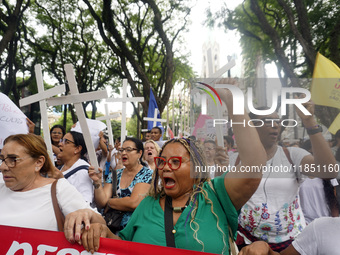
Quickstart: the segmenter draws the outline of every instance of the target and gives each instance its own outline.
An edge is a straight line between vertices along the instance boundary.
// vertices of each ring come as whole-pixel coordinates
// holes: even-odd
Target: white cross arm
[[[119,113],[115,113],[107,116],[102,116],[95,119],[100,120],[107,120],[110,119],[108,120],[114,119],[120,116],[120,114]]]
[[[213,74],[210,76],[213,78],[217,78],[221,76],[226,72],[236,65],[236,63],[234,59],[232,59],[232,60],[218,70]]]
[[[127,97],[123,98],[109,98],[105,100],[108,102],[144,102],[144,97]]]
[[[168,120],[164,119],[157,119],[149,117],[144,117],[143,120],[148,121],[161,122],[165,122]]]
[[[220,77],[229,70],[237,64],[233,58],[232,60],[218,70],[207,78],[204,78],[198,79],[198,81],[206,83],[210,85],[212,85],[216,80],[216,79]]]
[[[95,100],[99,100],[104,99],[108,97],[107,91],[105,90],[98,90],[100,91],[96,91],[79,94],[68,95],[60,97],[47,99],[47,102],[49,106],[54,106],[58,105],[71,104],[86,102]]]
[[[29,105],[36,102],[41,101],[41,100],[50,98],[58,94],[61,94],[65,92],[65,85],[60,85],[42,92],[37,92],[39,93],[20,99],[19,102],[20,107],[24,106]]]

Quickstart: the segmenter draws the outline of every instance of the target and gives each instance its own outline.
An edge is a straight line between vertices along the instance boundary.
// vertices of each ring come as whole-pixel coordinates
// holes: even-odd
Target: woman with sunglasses
[[[206,162],[202,148],[194,141],[187,139],[173,139],[164,144],[159,156],[156,160],[157,169],[154,173],[154,177],[149,195],[141,203],[135,211],[125,229],[116,236],[104,225],[96,224],[91,226],[91,230],[82,232],[82,242],[85,249],[94,253],[94,247],[99,247],[99,234],[104,237],[193,250],[222,254],[230,254],[229,237],[233,238],[236,232],[238,219],[238,211],[256,190],[262,176],[261,166],[265,163],[265,152],[255,128],[241,125],[234,125],[234,131],[242,163],[230,172],[224,174],[220,177],[210,180],[208,173],[204,170],[206,166]],[[232,115],[233,101],[231,92],[227,90],[220,90],[219,94],[227,106],[231,121],[238,123],[250,121],[248,115]],[[224,148],[218,146],[215,160],[219,165],[227,168],[227,158]],[[244,173],[241,171],[242,167],[251,167],[256,165],[257,171]]]
[[[0,183],[0,202],[1,206],[0,215],[0,225],[5,225],[46,230],[57,231],[58,227],[51,197],[51,186],[55,179],[45,177],[47,173],[56,171],[48,155],[45,143],[41,137],[33,134],[19,134],[10,136],[5,139],[3,148],[0,155],[0,170],[3,175],[3,182]],[[64,229],[71,233],[78,222],[79,228],[84,220],[86,227],[89,227],[89,220],[93,222],[104,222],[100,214],[94,212],[82,197],[79,192],[63,178],[58,180],[56,187],[56,195],[59,206],[62,212],[67,218]],[[82,211],[73,212],[82,208]],[[83,218],[85,214],[87,219]]]
[[[91,204],[93,201],[94,191],[92,181],[88,175],[89,164],[85,156],[87,150],[83,135],[83,134],[73,131],[69,131],[60,141],[59,146],[60,152],[57,157],[65,164],[60,169],[64,176],[83,196],[86,201]]]
[[[101,180],[102,180],[102,168],[97,174],[91,166],[89,170],[89,175],[93,181],[95,189],[94,193],[96,205],[101,209],[107,205],[111,208],[126,212],[123,217],[121,224],[121,230],[125,227],[129,220],[133,212],[145,196],[149,189],[152,176],[152,170],[148,169],[143,161],[143,155],[144,153],[143,144],[139,139],[133,138],[126,138],[121,148],[118,149],[124,168],[117,170],[117,197],[113,198],[112,195],[112,171],[109,175],[103,188]]]

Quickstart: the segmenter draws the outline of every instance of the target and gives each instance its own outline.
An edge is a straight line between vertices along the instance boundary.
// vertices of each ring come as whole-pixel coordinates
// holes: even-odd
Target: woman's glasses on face
[[[60,139],[60,143],[63,143],[65,145],[66,144],[70,144],[71,143],[75,144],[76,143],[68,139],[64,138],[62,139]]]
[[[118,151],[121,153],[125,152],[123,151],[129,152],[127,153],[134,151],[132,150],[137,150],[137,148],[134,148],[128,147],[126,148],[120,148]]]
[[[30,157],[20,158],[13,156],[9,156],[5,158],[4,157],[3,155],[0,155],[0,166],[1,166],[3,162],[9,167],[15,167],[17,162],[20,161],[24,160]]]
[[[156,165],[159,170],[163,170],[166,164],[168,164],[169,168],[172,170],[178,170],[180,167],[182,163],[182,157],[178,156],[174,157],[172,157],[167,160],[161,157],[154,157],[154,161]]]

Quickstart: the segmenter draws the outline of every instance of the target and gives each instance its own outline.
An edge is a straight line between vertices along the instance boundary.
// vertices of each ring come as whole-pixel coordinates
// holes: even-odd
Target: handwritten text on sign
[[[0,131],[1,129],[0,136],[0,149],[2,149],[4,139],[11,135],[15,134],[24,133],[28,133],[28,128],[26,122],[26,117],[22,112],[5,94],[1,93],[0,94]]]

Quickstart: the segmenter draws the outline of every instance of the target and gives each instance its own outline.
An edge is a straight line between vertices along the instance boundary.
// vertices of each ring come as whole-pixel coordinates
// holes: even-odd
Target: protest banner
[[[50,231],[4,226],[0,225],[0,254],[13,255],[87,255],[91,254],[78,244],[71,244],[66,239],[63,232]],[[145,244],[126,241],[101,238],[100,243],[100,247],[98,251],[93,254],[98,255],[129,255],[134,254],[134,255],[157,254],[168,255],[172,254],[181,255],[189,255],[212,254],[180,249],[171,248],[160,246]]]

